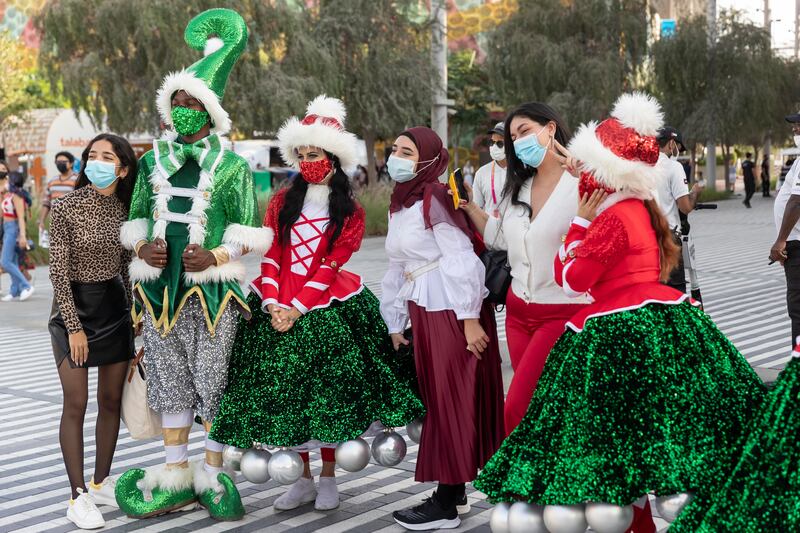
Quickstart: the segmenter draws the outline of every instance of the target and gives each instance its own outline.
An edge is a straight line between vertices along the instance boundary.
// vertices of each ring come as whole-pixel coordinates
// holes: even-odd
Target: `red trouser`
[[[506,320],[506,332],[511,362],[514,373],[506,399],[504,414],[506,435],[510,434],[523,418],[528,408],[536,385],[544,367],[548,354],[564,330],[566,322],[576,313],[583,308],[583,304],[549,304],[527,303],[516,295],[509,288],[506,304],[507,315]]]

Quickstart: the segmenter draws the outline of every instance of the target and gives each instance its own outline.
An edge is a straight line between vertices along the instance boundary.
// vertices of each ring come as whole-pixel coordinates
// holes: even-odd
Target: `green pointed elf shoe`
[[[197,500],[193,487],[193,468],[180,468],[168,469],[163,465],[158,466],[145,469],[132,469],[121,475],[117,481],[115,492],[116,500],[121,510],[128,516],[132,518],[147,518],[161,515],[174,511],[195,509]]]
[[[202,460],[194,465],[195,469],[194,478],[194,489],[200,505],[208,510],[211,517],[221,521],[234,521],[241,520],[245,513],[241,498],[234,481],[235,473],[224,471],[215,475],[205,471]]]

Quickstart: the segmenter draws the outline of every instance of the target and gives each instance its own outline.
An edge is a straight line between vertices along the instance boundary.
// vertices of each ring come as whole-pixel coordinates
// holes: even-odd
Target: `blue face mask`
[[[112,163],[93,160],[87,162],[86,167],[84,172],[91,183],[98,189],[104,189],[110,186],[116,181],[117,177],[115,174],[116,166]]]
[[[391,178],[395,181],[399,183],[410,181],[416,176],[416,172],[414,170],[415,165],[414,161],[397,157],[393,155],[390,155],[387,161],[387,170]]]
[[[538,135],[545,128],[541,128],[536,134],[531,134],[514,141],[514,149],[518,159],[527,165],[534,168],[538,168],[541,164],[547,152],[547,147],[541,145],[538,140]]]

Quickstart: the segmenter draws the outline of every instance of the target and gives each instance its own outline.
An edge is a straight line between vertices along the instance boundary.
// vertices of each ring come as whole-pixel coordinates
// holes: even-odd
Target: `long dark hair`
[[[326,230],[330,236],[328,247],[328,253],[332,248],[334,243],[341,233],[343,228],[345,219],[353,214],[357,208],[351,184],[348,176],[342,169],[338,157],[326,151],[326,155],[333,165],[334,173],[330,182],[329,207],[329,220]],[[279,234],[281,243],[289,243],[291,238],[291,230],[301,213],[308,185],[301,175],[297,175],[286,193],[285,200],[278,217]]]
[[[7,179],[9,180],[9,186],[8,188],[9,192],[18,196],[25,202],[26,206],[30,207],[32,204],[32,199],[29,193],[24,189],[25,177],[20,171],[12,171],[8,173]]]
[[[530,178],[536,176],[537,169],[524,164],[516,155],[511,135],[511,121],[518,116],[524,116],[540,124],[545,125],[552,121],[556,124],[555,139],[565,147],[571,134],[565,122],[557,112],[547,104],[536,102],[529,102],[521,105],[509,113],[505,120],[505,126],[504,139],[507,167],[506,181],[502,193],[503,197],[510,197],[511,204],[523,206],[527,212],[529,217],[532,213],[531,206],[526,202],[518,200],[519,192],[526,181]]]
[[[673,240],[673,234],[670,229],[669,224],[655,200],[652,199],[643,201],[650,217],[651,224],[656,234],[656,238],[659,246],[660,272],[660,277],[661,281],[667,281],[673,269],[678,265],[680,250]]]
[[[125,138],[109,133],[101,133],[91,140],[83,151],[81,158],[81,168],[75,188],[77,189],[89,185],[90,181],[86,175],[85,170],[91,148],[96,142],[104,140],[110,143],[115,154],[119,159],[121,167],[125,167],[128,171],[124,179],[118,180],[117,187],[114,194],[123,205],[129,210],[132,195],[137,176],[138,162],[134,151],[130,144]]]

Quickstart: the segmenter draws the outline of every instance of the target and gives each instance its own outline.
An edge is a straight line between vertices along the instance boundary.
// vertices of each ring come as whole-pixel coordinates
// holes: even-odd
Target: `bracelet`
[[[230,255],[227,249],[223,246],[219,246],[211,250],[212,255],[215,257],[217,267],[218,266],[222,266],[230,261]]]
[[[138,259],[139,256],[139,252],[142,247],[147,244],[148,244],[148,241],[143,239],[143,240],[138,241],[134,247],[135,254]]]

